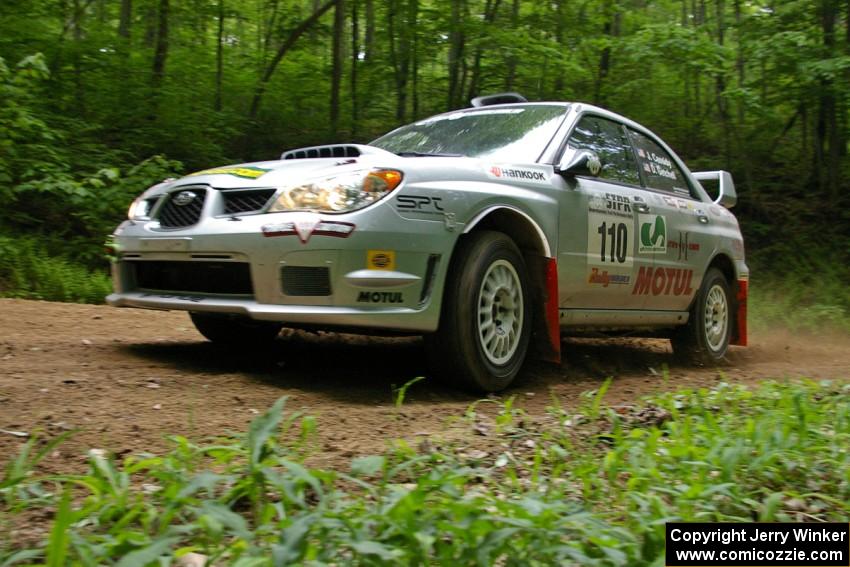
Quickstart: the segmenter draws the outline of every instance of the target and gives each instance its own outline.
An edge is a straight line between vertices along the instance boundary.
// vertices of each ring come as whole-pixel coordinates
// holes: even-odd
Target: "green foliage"
[[[514,419],[518,411],[508,405],[500,437],[513,447],[500,454],[469,455],[453,444],[417,452],[400,440],[384,454],[354,458],[350,472],[313,468],[304,463],[310,454],[305,437],[284,433],[297,426],[298,416],[284,412],[283,399],[254,421],[247,436],[218,439],[200,446],[180,437],[173,438],[171,451],[161,456],[141,455],[118,462],[101,450],[91,451],[88,473],[55,477],[14,474],[15,481],[0,484],[6,511],[13,522],[47,508],[54,509],[53,529],[42,543],[27,548],[9,538],[1,538],[0,564],[41,559],[49,563],[151,565],[192,552],[204,555],[210,564],[254,565],[339,563],[381,565],[464,564],[547,565],[662,565],[665,521],[842,521],[850,510],[850,454],[850,388],[828,383],[766,383],[754,390],[722,383],[712,389],[686,390],[650,398],[638,405],[608,407],[592,392],[574,413],[555,406],[545,427]]]
[[[0,236],[0,296],[55,301],[65,301],[85,303],[102,303],[104,298],[112,289],[111,281],[105,269],[90,269],[70,259],[50,255],[44,243],[40,239],[29,237],[8,238]]]
[[[602,105],[644,123],[671,144],[693,170],[725,168],[733,172],[741,199],[737,213],[751,254],[761,269],[781,273],[791,247],[835,242],[834,265],[849,266],[850,194],[842,189],[850,172],[850,50],[847,14],[833,1],[813,10],[808,2],[790,2],[768,5],[728,2],[711,5],[663,1],[637,4],[616,0],[580,3],[519,0],[512,2],[428,0],[379,2],[348,1],[340,38],[343,75],[336,109],[331,109],[332,9],[292,45],[277,67],[268,66],[294,29],[309,17],[315,5],[301,0],[218,2],[63,2],[7,0],[0,5],[0,230],[14,234],[37,234],[52,254],[71,258],[91,268],[102,267],[100,244],[134,197],[151,184],[178,173],[231,162],[276,158],[283,149],[326,142],[368,141],[396,125],[466,104],[470,96],[516,89],[532,100],[577,100]],[[170,4],[166,63],[162,81],[151,76],[160,19],[158,9]],[[249,110],[259,93],[264,99],[256,114]],[[338,110],[339,125],[331,129],[332,110]]]

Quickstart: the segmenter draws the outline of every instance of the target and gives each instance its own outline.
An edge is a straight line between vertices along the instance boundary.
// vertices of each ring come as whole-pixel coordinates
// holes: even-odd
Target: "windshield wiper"
[[[466,157],[462,154],[444,153],[431,153],[411,151],[403,151],[401,152],[394,152],[398,155],[404,157]]]

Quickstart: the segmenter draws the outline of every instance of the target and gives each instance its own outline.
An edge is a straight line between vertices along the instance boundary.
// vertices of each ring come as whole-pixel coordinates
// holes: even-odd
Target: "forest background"
[[[665,139],[694,170],[726,169],[732,172],[741,198],[737,208],[761,305],[781,319],[805,312],[811,325],[846,321],[850,310],[850,197],[847,192],[850,91],[850,0],[821,0],[249,0],[0,0],[0,295],[100,302],[108,287],[103,238],[121,221],[131,200],[146,187],[167,177],[226,163],[275,158],[284,149],[330,142],[366,142],[402,123],[466,105],[474,95],[516,90],[531,100],[584,101],[604,106],[643,123]]]

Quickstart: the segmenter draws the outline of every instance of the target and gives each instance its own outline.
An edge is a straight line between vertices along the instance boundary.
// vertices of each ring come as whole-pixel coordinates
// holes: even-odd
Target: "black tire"
[[[206,338],[215,344],[244,347],[259,347],[270,344],[278,335],[283,327],[280,323],[253,320],[245,317],[209,313],[191,312],[189,314],[196,329]]]
[[[483,231],[464,236],[457,246],[446,282],[439,331],[424,338],[429,365],[434,374],[448,383],[479,392],[492,392],[501,390],[509,386],[520,370],[526,357],[531,331],[531,298],[526,266],[518,248],[510,238],[499,232]]]
[[[733,303],[729,283],[723,273],[716,268],[710,268],[707,272],[692,306],[688,323],[675,331],[671,339],[675,355],[684,362],[700,365],[713,365],[722,361],[727,353],[731,336],[733,319],[732,314]]]

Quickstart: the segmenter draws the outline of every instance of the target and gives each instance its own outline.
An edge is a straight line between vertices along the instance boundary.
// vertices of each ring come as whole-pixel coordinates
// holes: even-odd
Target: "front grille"
[[[241,262],[183,261],[136,261],[129,264],[135,268],[136,287],[143,289],[172,292],[253,295],[253,291],[249,264]]]
[[[286,266],[282,268],[282,287],[285,294],[292,296],[327,296],[331,295],[329,268],[323,267]]]
[[[263,209],[275,192],[275,189],[263,189],[259,190],[240,190],[222,191],[222,195],[224,202],[224,213],[228,215],[247,213],[258,211]]]
[[[199,221],[206,195],[206,190],[202,188],[185,188],[172,192],[167,196],[167,200],[161,207],[157,215],[161,227],[166,228],[181,228],[193,225]],[[189,202],[180,204],[183,199]],[[190,199],[189,195],[193,195]]]

